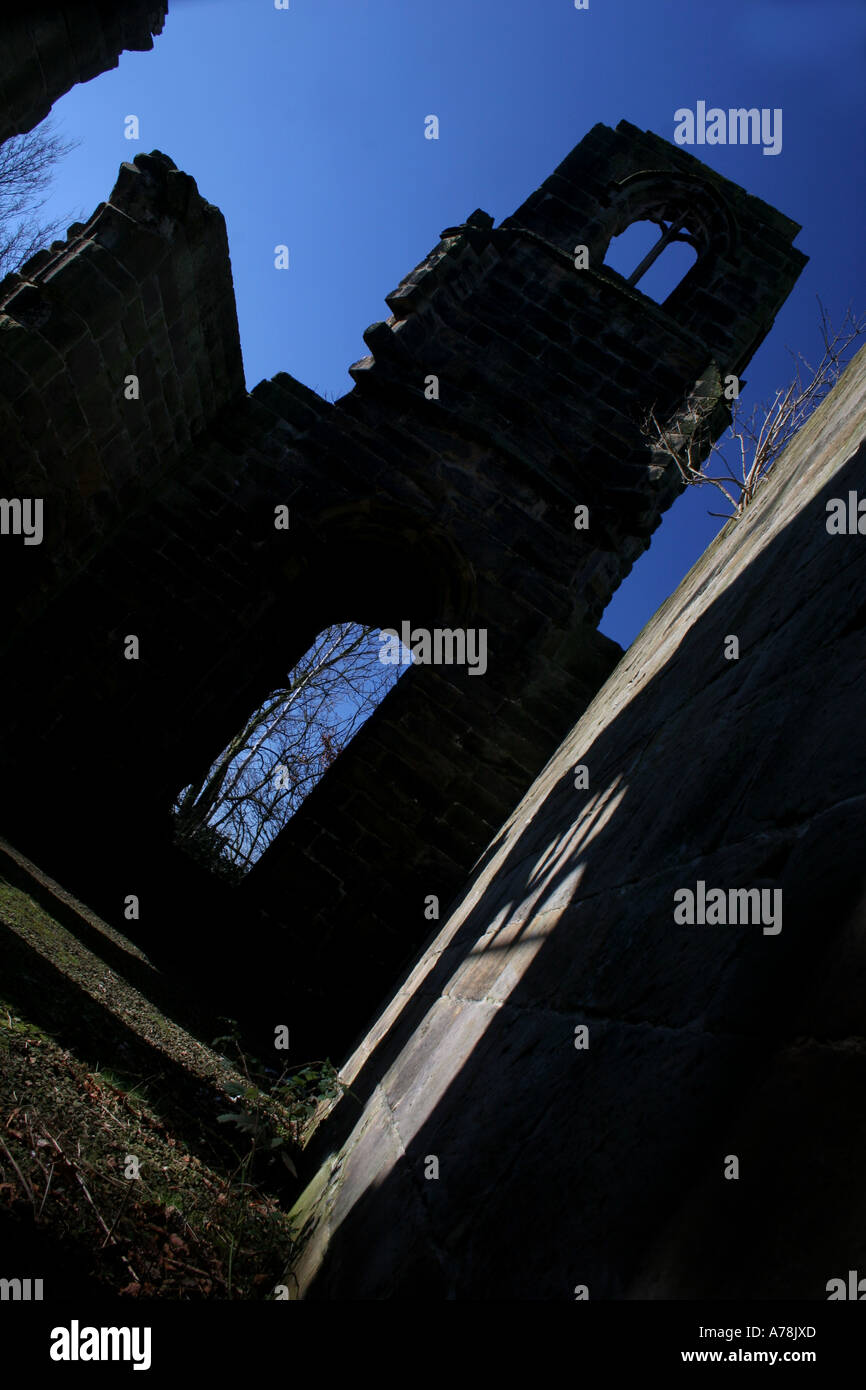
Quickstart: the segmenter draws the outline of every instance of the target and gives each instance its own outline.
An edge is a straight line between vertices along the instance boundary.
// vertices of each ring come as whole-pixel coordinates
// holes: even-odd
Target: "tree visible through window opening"
[[[682,280],[697,259],[697,253],[693,239],[686,230],[682,218],[675,217],[668,221],[638,221],[631,224],[619,235],[611,240],[605,263],[624,277],[630,285],[639,286],[641,292],[658,303],[662,303]]]
[[[238,881],[266,849],[407,667],[380,662],[379,628],[344,622],[325,629],[279,687],[252,715],[200,780],[182,790],[173,808],[176,841],[192,855],[223,876]]]

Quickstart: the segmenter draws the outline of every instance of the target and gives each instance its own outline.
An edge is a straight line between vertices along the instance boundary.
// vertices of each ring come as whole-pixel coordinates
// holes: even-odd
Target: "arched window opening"
[[[325,628],[281,684],[250,717],[200,780],[181,791],[172,809],[176,843],[211,870],[232,881],[239,881],[267,848],[409,665],[411,654],[406,652],[406,664],[389,664],[381,659],[383,645],[378,628],[345,622]]]
[[[698,258],[693,236],[685,230],[684,220],[676,217],[668,221],[635,221],[611,241],[605,263],[622,275],[631,286],[640,286],[640,291],[659,304],[663,303],[681,282]]]

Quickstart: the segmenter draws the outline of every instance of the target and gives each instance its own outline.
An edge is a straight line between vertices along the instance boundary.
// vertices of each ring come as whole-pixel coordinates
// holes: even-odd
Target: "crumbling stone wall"
[[[140,507],[224,403],[244,394],[245,388],[225,225],[222,214],[199,195],[193,180],[158,151],[123,166],[109,202],[100,205],[88,222],[70,227],[68,239],[41,251],[0,283],[0,430],[5,444],[4,495],[45,498],[43,541],[25,553],[8,542],[0,550],[0,567],[7,615],[23,603],[31,621],[36,608],[77,574],[122,522]],[[15,630],[7,618],[6,635]]]
[[[293,1296],[317,1299],[827,1299],[831,1282],[866,1263],[861,1176],[866,1155],[863,1114],[866,951],[866,752],[861,695],[866,646],[866,570],[856,508],[866,506],[866,353],[865,348],[786,452],[740,521],[729,524],[647,626],[487,850],[455,909],[343,1071],[350,1090],[316,1136],[321,1166],[297,1207],[302,1249],[286,1282]],[[781,899],[773,924],[676,921],[677,893],[756,887]],[[836,535],[827,526],[834,498],[852,515],[855,529]],[[588,790],[576,790],[572,769],[580,762],[590,770]],[[739,658],[725,659],[731,634],[739,638]]]
[[[48,114],[54,102],[72,87],[118,65],[119,54],[126,50],[151,50],[154,36],[161,34],[169,4],[156,0],[72,0],[65,4],[36,3],[19,7],[21,12],[4,15],[0,27],[0,142],[31,129]]]
[[[480,210],[443,238],[388,299],[392,315],[365,332],[371,354],[351,368],[355,389],[332,406],[284,374],[243,393],[222,221],[163,155],[125,165],[107,206],[8,289],[0,330],[18,397],[18,476],[32,489],[46,480],[45,508],[57,540],[40,569],[31,549],[4,547],[22,621],[6,633],[5,654],[19,680],[0,694],[5,827],[107,912],[134,891],[149,899],[148,943],[161,926],[173,952],[202,951],[188,924],[201,914],[228,951],[242,919],[249,966],[216,956],[225,989],[256,1001],[258,1019],[288,1015],[304,1052],[346,1048],[426,930],[425,898],[451,899],[480,851],[621,656],[619,648],[594,630],[606,603],[682,486],[678,473],[646,450],[639,424],[647,407],[674,414],[708,375],[741,371],[803,266],[792,223],[671,144],[622,122],[615,132],[597,125],[538,191],[498,229]],[[235,894],[194,882],[188,898],[177,887],[185,874],[171,850],[168,808],[176,792],[211,761],[328,622],[485,629],[489,661],[483,678],[458,667],[416,668],[397,686]],[[662,307],[603,266],[608,241],[634,218],[666,210],[686,219],[700,248],[697,263]],[[56,383],[62,405],[44,436],[27,424],[26,383]],[[112,345],[83,412],[74,382],[78,359],[106,340]],[[292,967],[263,981],[260,960],[276,957]],[[123,385],[131,371],[140,379],[140,400],[126,402]],[[97,272],[115,287],[86,306]],[[139,637],[140,660],[123,660],[125,635]],[[277,505],[290,506],[290,530],[274,529]],[[102,508],[112,522],[97,534],[93,515]]]

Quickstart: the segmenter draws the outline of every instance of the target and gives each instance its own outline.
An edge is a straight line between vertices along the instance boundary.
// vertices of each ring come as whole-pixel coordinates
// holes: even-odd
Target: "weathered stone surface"
[[[414,1284],[414,1269],[439,1264],[439,1297],[572,1299],[574,1285],[588,1283],[590,1298],[825,1298],[828,1279],[866,1262],[861,1175],[866,1151],[862,1094],[866,1017],[866,865],[864,837],[866,746],[858,693],[866,654],[864,537],[827,534],[827,499],[866,494],[866,348],[793,443],[741,520],[728,526],[649,623],[484,855],[457,908],[343,1071],[352,1091],[322,1124],[316,1141],[331,1177],[326,1190],[314,1183],[299,1204],[305,1240],[295,1268],[302,1298],[428,1297],[429,1280]],[[674,891],[700,880],[722,888],[765,886],[782,891],[782,930],[770,936],[758,925],[681,925],[674,922]],[[589,767],[590,791],[575,791],[571,769],[580,761]],[[730,633],[740,636],[740,659],[725,661],[723,643]],[[740,1179],[724,1180],[725,1158],[739,1156]],[[438,1156],[440,1179],[424,1180],[427,1155]],[[589,1026],[589,1048],[573,1047],[574,1028]]]
[[[832,1043],[805,1038],[796,1040],[764,1063],[755,1058],[749,1091],[740,1108],[731,1107],[717,1123],[718,1148],[696,1166],[690,1183],[670,1206],[670,1219],[628,1289],[627,1298],[790,1298],[827,1299],[827,1281],[863,1266],[866,1208],[862,1180],[863,1155],[866,1150],[866,1116],[861,1100],[866,1082],[866,1058],[861,1021],[859,1036]],[[719,1182],[719,1155],[732,1152],[742,1155],[741,1181]]]

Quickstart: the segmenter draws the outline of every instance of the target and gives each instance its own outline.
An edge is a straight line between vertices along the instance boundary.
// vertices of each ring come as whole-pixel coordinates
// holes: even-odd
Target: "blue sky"
[[[61,133],[82,140],[59,172],[47,214],[88,215],[111,191],[120,161],[157,147],[170,155],[226,217],[248,388],[282,369],[331,398],[351,389],[347,367],[366,352],[361,331],[389,313],[383,297],[436,244],[439,232],[481,206],[498,221],[513,211],[596,121],[614,125],[623,118],[672,140],[675,109],[697,105],[783,109],[783,151],[766,157],[759,146],[706,146],[696,151],[705,162],[804,225],[796,243],[812,259],[748,371],[745,400],[762,400],[791,377],[787,346],[811,355],[819,342],[816,293],[836,318],[850,302],[864,312],[864,88],[866,76],[866,9],[861,0],[747,0],[709,5],[705,0],[594,0],[581,12],[568,0],[295,0],[282,12],[269,0],[172,0],[164,30],[151,53],[122,55],[118,68],[70,91],[53,109]],[[708,489],[692,490],[677,502],[604,615],[601,629],[626,646],[687,571],[721,524],[706,515],[720,506]],[[272,248],[280,242],[290,246],[291,270],[275,273]],[[424,140],[424,117],[434,112],[440,119],[439,141]],[[141,140],[124,139],[124,117],[139,116]]]

